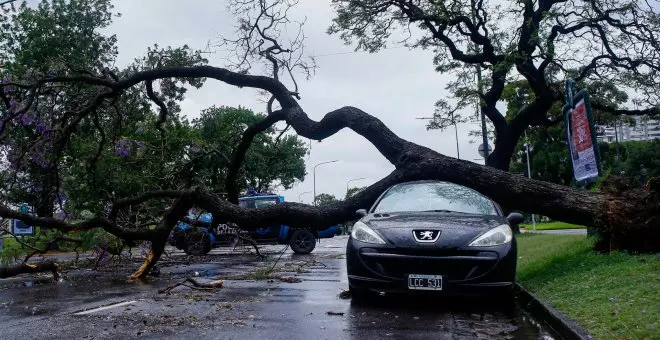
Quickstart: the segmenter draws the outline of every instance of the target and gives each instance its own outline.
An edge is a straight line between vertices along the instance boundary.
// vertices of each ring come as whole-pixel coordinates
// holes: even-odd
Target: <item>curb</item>
[[[593,340],[593,337],[582,327],[563,313],[538,299],[536,296],[527,291],[517,282],[515,286],[517,297],[521,306],[529,312],[538,320],[543,322],[555,332],[565,339]]]

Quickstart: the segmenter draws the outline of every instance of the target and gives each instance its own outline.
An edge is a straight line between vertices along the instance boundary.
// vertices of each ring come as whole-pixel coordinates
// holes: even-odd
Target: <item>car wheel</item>
[[[307,254],[311,252],[315,248],[316,244],[316,238],[313,233],[308,230],[295,230],[292,235],[289,244],[291,248],[295,253],[300,254]]]
[[[351,296],[351,300],[358,303],[371,301],[376,295],[376,293],[368,289],[354,286],[349,284],[349,289]]]
[[[211,241],[208,233],[197,230],[191,230],[186,233],[185,238],[185,246],[184,250],[186,254],[190,255],[199,256],[207,254],[211,249]]]
[[[171,245],[177,248],[178,249],[185,249],[185,242],[186,230],[176,229],[172,232]]]

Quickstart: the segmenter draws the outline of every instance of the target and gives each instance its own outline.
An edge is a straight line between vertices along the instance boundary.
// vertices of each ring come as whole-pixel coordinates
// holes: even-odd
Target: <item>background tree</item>
[[[350,198],[364,189],[366,187],[352,187],[348,189],[345,196],[345,199],[349,199]]]
[[[660,95],[656,89],[660,83],[660,24],[656,8],[644,0],[583,1],[542,0],[538,1],[507,1],[503,2],[443,0],[437,1],[415,0],[333,0],[337,14],[328,32],[339,34],[348,43],[355,43],[357,49],[374,52],[386,47],[392,36],[401,36],[406,45],[415,48],[432,49],[436,54],[434,61],[437,71],[456,76],[446,87],[453,97],[436,102],[435,121],[430,123],[430,128],[443,128],[469,119],[472,114],[464,111],[475,103],[492,124],[495,134],[495,147],[486,164],[507,171],[518,141],[528,126],[546,126],[555,124],[563,118],[549,114],[553,108],[562,107],[564,99],[564,79],[570,77],[587,84],[603,84],[635,95],[632,103],[646,108],[642,109],[619,109],[607,101],[593,101],[593,108],[616,115],[659,114]],[[526,84],[531,100],[517,108],[513,114],[503,114],[498,107],[508,83],[521,81]]]
[[[196,135],[197,143],[193,148],[199,155],[185,170],[189,185],[198,182],[202,182],[207,186],[218,192],[224,192],[228,167],[231,162],[230,157],[240,142],[242,135],[248,127],[264,119],[266,115],[253,113],[250,109],[225,107],[212,107],[203,111],[200,118],[193,121],[192,128]],[[240,175],[237,180],[240,188],[253,188],[259,192],[266,192],[276,182],[285,189],[289,189],[295,182],[304,180],[305,174],[305,166],[303,157],[308,153],[304,142],[295,136],[277,134],[274,128],[270,127],[255,136],[252,148],[247,152],[245,164]]]
[[[321,193],[316,196],[314,201],[316,205],[321,206],[331,205],[331,204],[339,202],[340,200],[335,197],[334,195],[325,193]]]
[[[266,117],[245,129],[237,148],[233,152],[225,185],[228,189],[229,202],[203,184],[188,186],[178,181],[175,186],[160,186],[161,178],[149,179],[150,174],[143,174],[146,185],[124,197],[105,192],[90,217],[74,222],[23,214],[8,204],[0,204],[0,217],[19,219],[29,224],[68,233],[100,228],[122,239],[150,241],[151,249],[142,266],[132,276],[145,277],[163,253],[167,239],[173,227],[194,207],[207,211],[219,220],[234,223],[247,231],[275,224],[285,224],[295,228],[323,228],[356,218],[355,210],[371,205],[384,190],[397,183],[422,179],[447,181],[470,187],[507,206],[541,214],[571,223],[597,226],[605,235],[602,245],[610,249],[622,249],[638,251],[657,251],[660,226],[660,179],[651,179],[644,189],[630,189],[620,185],[610,185],[600,192],[585,192],[554,184],[512,175],[503,171],[448,157],[400,138],[378,119],[355,107],[342,107],[326,114],[319,122],[311,120],[298,102],[300,95],[297,85],[287,86],[279,76],[291,70],[290,57],[275,55],[291,53],[289,46],[281,46],[277,32],[282,32],[289,21],[285,14],[292,4],[284,0],[240,1],[241,15],[238,44],[253,58],[267,65],[268,75],[255,75],[253,68],[225,68],[208,66],[199,53],[188,48],[154,48],[139,62],[122,72],[105,69],[80,70],[64,69],[59,75],[39,74],[27,79],[10,79],[0,84],[5,97],[6,114],[2,115],[0,138],[25,129],[24,125],[16,123],[15,118],[34,111],[39,100],[55,89],[82,87],[85,94],[65,99],[66,110],[48,108],[45,112],[57,115],[51,135],[35,134],[34,139],[12,139],[22,146],[38,143],[54,148],[49,160],[55,170],[76,159],[66,146],[80,135],[85,136],[81,129],[85,124],[94,127],[94,144],[103,150],[109,150],[103,136],[118,136],[117,121],[146,122],[159,138],[150,159],[164,170],[176,168],[179,161],[187,162],[186,154],[175,154],[186,147],[169,147],[168,123],[176,126],[179,104],[186,92],[186,86],[199,87],[208,78],[234,86],[259,90],[270,95]],[[237,179],[254,138],[278,122],[285,122],[300,136],[321,141],[347,127],[368,140],[395,168],[390,174],[346,200],[317,207],[291,202],[260,209],[246,209],[232,203],[236,198]],[[155,120],[147,112],[117,109],[116,104],[142,93],[159,109]],[[111,145],[113,151],[130,163],[135,151],[122,142]],[[96,162],[92,162],[87,173],[100,175]],[[132,214],[136,209],[145,213]],[[60,180],[64,173],[57,171]],[[122,214],[134,217],[127,220]]]
[[[41,1],[36,8],[23,4],[19,7],[3,6],[1,33],[9,39],[0,41],[0,77],[3,85],[0,130],[0,154],[3,165],[0,169],[0,196],[3,203],[13,207],[27,202],[39,216],[75,221],[107,213],[110,202],[152,189],[175,190],[202,183],[217,192],[224,191],[224,178],[232,151],[247,127],[264,117],[249,110],[224,107],[205,110],[200,119],[191,123],[186,120],[178,104],[186,93],[186,85],[200,86],[204,79],[163,79],[141,83],[108,100],[110,93],[100,93],[90,84],[81,83],[45,84],[21,88],[20,82],[30,83],[45,78],[102,74],[103,79],[108,80],[159,67],[175,67],[204,64],[199,52],[186,47],[176,48],[154,46],[123,70],[113,69],[116,51],[114,35],[106,36],[99,32],[109,25],[114,14],[110,1],[71,0],[67,1]],[[249,186],[264,188],[274,184],[288,188],[297,180],[305,179],[304,145],[296,136],[277,134],[270,128],[257,136],[257,147],[251,149],[239,186],[243,189]],[[170,202],[157,200],[119,212],[113,217],[130,230],[158,223],[153,218]],[[115,242],[108,233],[93,233],[82,237],[87,245]],[[41,245],[62,237],[61,233],[42,229],[43,234],[33,240]]]

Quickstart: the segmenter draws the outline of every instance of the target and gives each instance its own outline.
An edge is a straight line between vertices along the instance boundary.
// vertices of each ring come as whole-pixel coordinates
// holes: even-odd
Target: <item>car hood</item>
[[[439,212],[413,212],[409,213],[392,213],[370,214],[361,220],[376,231],[392,244],[398,247],[417,247],[452,248],[463,247],[479,235],[488,230],[503,224],[508,224],[503,216],[479,215]],[[441,230],[440,236],[437,241],[433,243],[421,244],[414,239],[413,230]]]

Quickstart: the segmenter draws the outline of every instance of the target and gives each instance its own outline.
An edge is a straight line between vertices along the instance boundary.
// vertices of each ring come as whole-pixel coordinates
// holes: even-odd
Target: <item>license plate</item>
[[[410,274],[408,277],[408,288],[412,290],[442,290],[442,275],[426,275]]]

